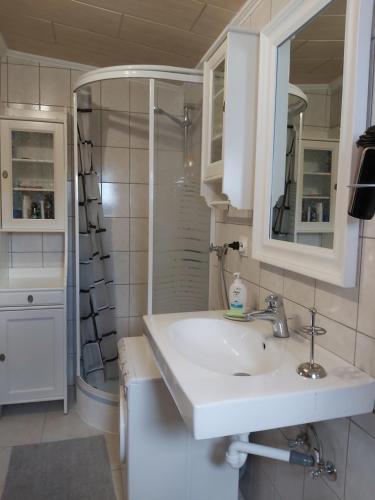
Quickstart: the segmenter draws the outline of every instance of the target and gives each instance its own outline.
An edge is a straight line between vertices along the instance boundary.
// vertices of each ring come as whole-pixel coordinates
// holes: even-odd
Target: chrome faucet
[[[283,300],[281,296],[270,294],[265,300],[268,306],[266,309],[258,311],[251,312],[244,315],[244,319],[250,321],[259,319],[260,320],[269,320],[272,324],[273,333],[274,337],[283,338],[289,337],[289,333]]]

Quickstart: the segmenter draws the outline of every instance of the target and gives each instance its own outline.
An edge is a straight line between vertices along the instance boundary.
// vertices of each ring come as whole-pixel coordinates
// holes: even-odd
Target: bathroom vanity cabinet
[[[64,122],[60,120],[54,120],[53,116],[42,118],[31,113],[20,119],[15,116],[6,116],[1,118],[1,185],[2,229],[9,231],[64,231],[65,217],[65,169]]]
[[[202,143],[202,166],[201,170],[202,180],[201,192],[209,206],[230,205],[239,209],[252,209],[252,191],[255,150],[255,124],[256,120],[258,48],[259,35],[242,29],[230,28],[223,43],[204,64]]]
[[[66,412],[66,350],[65,301],[65,291],[63,285],[63,276],[58,276],[54,270],[38,271],[45,276],[39,276],[40,288],[34,287],[37,281],[36,272],[31,270],[14,269],[10,271],[10,277],[7,283],[3,283],[0,292],[0,406],[8,404],[50,400],[64,400]],[[33,287],[27,285],[34,283]]]

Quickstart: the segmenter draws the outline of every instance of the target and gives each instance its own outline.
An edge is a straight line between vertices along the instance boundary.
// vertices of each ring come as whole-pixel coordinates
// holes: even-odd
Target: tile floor
[[[63,415],[62,403],[54,402],[4,406],[0,420],[0,498],[2,494],[10,458],[12,446],[84,437],[101,434],[101,431],[90,426],[81,420],[75,408],[74,394],[70,393],[70,411],[67,415]],[[118,435],[104,433],[111,467],[116,499],[123,500],[122,475],[118,446],[119,440]]]

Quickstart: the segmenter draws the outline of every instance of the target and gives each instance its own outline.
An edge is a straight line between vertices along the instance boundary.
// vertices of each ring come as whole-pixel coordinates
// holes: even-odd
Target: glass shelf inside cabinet
[[[13,219],[54,219],[55,190],[54,159],[54,133],[12,130],[12,178],[13,200]]]
[[[224,99],[224,85],[225,63],[224,59],[213,71],[213,83],[212,81],[213,89],[212,116],[211,135],[211,163],[214,163],[222,159],[222,147],[223,125]]]

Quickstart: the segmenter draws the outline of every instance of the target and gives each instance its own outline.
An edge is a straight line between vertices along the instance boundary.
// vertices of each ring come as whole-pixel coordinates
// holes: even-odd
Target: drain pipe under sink
[[[232,468],[237,469],[241,468],[244,464],[248,454],[255,455],[276,460],[287,462],[293,464],[311,467],[315,465],[315,456],[291,450],[285,450],[248,442],[249,434],[242,434],[238,436],[238,440],[232,442],[229,446],[226,455],[226,461]]]

